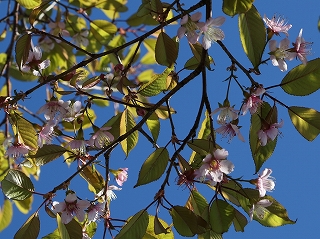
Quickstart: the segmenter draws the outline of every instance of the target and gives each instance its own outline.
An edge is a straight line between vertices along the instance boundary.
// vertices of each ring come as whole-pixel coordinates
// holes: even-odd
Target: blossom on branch
[[[272,202],[267,199],[263,199],[261,200],[255,204],[253,204],[251,209],[249,211],[250,220],[252,221],[254,215],[255,215],[260,219],[262,220],[263,219],[266,212],[266,207],[270,207],[268,206],[272,205]]]
[[[120,168],[116,173],[116,181],[119,186],[122,186],[125,181],[127,181],[128,175],[127,170],[128,172],[128,168]]]
[[[89,145],[92,147],[98,148],[100,149],[114,140],[114,136],[109,132],[107,131],[112,128],[110,127],[103,127],[99,129],[97,129],[97,130],[91,137],[87,143]]]
[[[272,170],[267,168],[262,172],[262,174],[257,177],[259,178],[249,181],[254,184],[259,191],[259,195],[260,197],[264,197],[267,191],[270,192],[274,190],[275,186],[275,180],[274,178],[270,176],[272,172]]]
[[[250,95],[248,95],[246,99],[245,99],[241,109],[242,111],[242,113],[244,116],[247,112],[249,110],[251,114],[252,114],[256,113],[257,109],[261,106],[263,102],[260,98],[260,94],[261,96],[264,92],[265,94],[265,90],[261,85],[260,87],[256,88],[254,92]]]
[[[89,223],[90,222],[94,222],[98,220],[104,213],[105,206],[105,202],[102,203],[92,204],[91,204],[88,209],[87,214]]]
[[[240,132],[239,127],[237,125],[230,123],[226,123],[224,124],[218,128],[217,127],[216,132],[220,134],[224,137],[230,136],[229,137],[229,143],[233,137],[237,135],[240,141],[245,142],[244,138]]]
[[[53,137],[55,136],[54,131],[54,127],[56,126],[57,122],[56,120],[49,120],[41,129],[39,133],[38,134],[38,145],[40,148],[44,145],[42,144],[50,144],[51,142]]]
[[[269,139],[273,141],[276,138],[279,133],[278,127],[279,128],[281,128],[283,125],[283,121],[282,119],[280,123],[276,123],[269,125],[268,125],[266,129],[262,129],[258,131],[258,137],[260,141],[261,146],[265,146],[267,144],[268,140]]]
[[[201,29],[200,29],[204,35],[202,42],[202,45],[206,50],[210,48],[212,42],[215,42],[219,40],[223,40],[225,36],[223,31],[217,27],[220,27],[225,21],[225,17],[224,17],[220,16],[222,17],[213,18],[209,18]]]
[[[220,124],[224,124],[232,121],[238,118],[238,116],[239,110],[235,110],[234,107],[226,106],[222,106],[212,111],[213,112],[209,115],[212,115],[219,112],[220,110],[220,114],[217,117],[217,122]]]
[[[63,118],[63,120],[68,121],[66,122],[71,122],[75,120],[78,116],[83,115],[80,112],[82,106],[80,101],[70,102],[72,101],[67,101],[66,103],[67,107],[65,108],[66,110],[66,112]]]
[[[30,49],[29,54],[25,64],[23,64],[21,68],[21,71],[25,72],[29,72],[31,70],[33,71],[33,75],[38,76],[42,76],[41,71],[47,68],[50,64],[50,60],[48,59],[47,59],[43,61],[41,60],[42,56],[42,52],[39,46],[35,46],[32,52]]]
[[[292,60],[296,55],[295,53],[291,52],[290,53],[289,46],[290,42],[289,39],[285,38],[286,39],[281,40],[279,44],[279,47],[277,47],[277,41],[275,40],[271,40],[269,41],[270,57],[271,60],[273,65],[279,67],[281,71],[287,71],[287,65],[285,61],[286,60]]]
[[[89,35],[89,30],[81,30],[81,31],[73,36],[73,40],[77,46],[81,47],[82,46],[87,47],[89,43],[88,37]]]
[[[37,112],[37,114],[44,113],[44,118],[45,116],[46,120],[52,120],[56,118],[56,120],[60,120],[63,118],[64,118],[68,111],[65,109],[69,106],[68,102],[63,102],[65,101],[61,100],[52,99],[40,108]]]
[[[177,35],[180,40],[183,36],[186,36],[188,40],[191,44],[195,44],[198,40],[200,36],[200,29],[204,24],[203,22],[199,22],[202,16],[201,12],[196,12],[190,16],[188,15],[183,16],[183,17],[180,23],[181,25],[178,30]]]
[[[66,224],[70,222],[73,218],[75,215],[81,223],[84,220],[85,216],[85,212],[84,210],[88,208],[91,205],[89,201],[83,200],[78,200],[76,194],[72,192],[69,192],[66,197],[64,201],[65,202],[60,202],[54,201],[52,205],[52,208],[53,212],[57,213],[61,213],[61,217],[62,223]]]
[[[310,42],[306,42],[302,36],[302,33],[303,29],[301,29],[295,43],[293,43],[294,47],[293,51],[302,63],[305,65],[307,64],[307,60],[306,56],[310,54],[311,50],[312,49],[308,47],[314,43]]]
[[[30,149],[28,146],[17,142],[18,143],[13,143],[12,145],[8,147],[6,152],[6,156],[10,156],[14,158],[17,158],[21,156],[22,155],[27,155]]]
[[[274,34],[278,35],[282,32],[283,33],[288,37],[288,31],[292,26],[291,24],[287,24],[286,20],[282,17],[278,17],[274,16],[270,19],[265,16],[267,15],[264,15],[263,20],[267,26],[269,31],[273,33]]]

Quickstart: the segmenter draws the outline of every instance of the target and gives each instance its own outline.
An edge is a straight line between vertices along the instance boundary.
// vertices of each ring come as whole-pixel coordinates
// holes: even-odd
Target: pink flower
[[[112,128],[110,127],[102,127],[93,134],[87,143],[92,147],[99,148],[101,149],[102,148],[106,145],[114,140],[114,139],[113,135],[109,132],[107,131]]]
[[[74,139],[70,141],[66,146],[70,148],[71,150],[77,152],[75,153],[79,152],[79,153],[84,155],[86,152],[86,141],[84,140],[78,139]]]
[[[60,212],[61,213],[61,219],[62,223],[67,224],[71,221],[74,216],[76,216],[81,223],[84,220],[85,214],[84,210],[88,208],[90,206],[90,202],[86,200],[78,200],[76,194],[74,193],[69,193],[66,197],[64,201],[65,202],[60,202],[54,201],[52,204],[52,211],[56,213]]]
[[[226,106],[221,106],[213,111],[210,115],[212,115],[220,111],[220,113],[217,117],[217,120],[219,124],[224,124],[228,122],[230,122],[238,118],[238,115],[239,111],[234,109],[234,107]]]
[[[181,26],[178,30],[177,35],[180,40],[184,35],[186,35],[188,40],[191,44],[195,44],[198,40],[200,36],[200,28],[205,24],[201,22],[197,22],[201,19],[202,15],[201,12],[197,12],[192,15],[191,16],[187,15],[184,16],[181,21]]]
[[[33,70],[33,75],[37,76],[41,76],[42,75],[41,72],[42,70],[47,68],[50,64],[50,60],[47,60],[49,59],[43,61],[41,60],[42,56],[42,54],[41,50],[39,46],[35,46],[32,52],[30,49],[29,54],[26,63],[21,67],[21,71],[26,72],[30,72],[28,71]]]
[[[199,169],[195,170],[195,175],[202,181],[208,180],[209,181],[211,185],[215,185],[217,183],[222,181],[223,179],[224,174],[229,174],[234,170],[234,166],[232,162],[228,160],[224,159],[228,156],[228,152],[224,149],[218,149],[214,151],[213,156],[209,154],[203,159],[203,163]]]
[[[30,149],[28,146],[20,143],[13,143],[12,145],[8,147],[6,152],[6,156],[10,156],[14,158],[17,158],[21,156],[22,155],[27,155]]]
[[[85,219],[85,214],[84,210],[88,208],[91,205],[89,201],[83,200],[78,200],[76,194],[74,193],[68,193],[66,197],[64,201],[65,202],[60,202],[54,201],[52,206],[52,210],[56,213],[61,213],[61,219],[64,224],[68,224],[73,218],[75,215],[81,223]]]
[[[38,145],[40,148],[44,145],[42,144],[50,144],[54,135],[54,127],[55,127],[57,123],[56,120],[49,120],[42,128],[38,135]]]
[[[277,45],[277,42],[275,40],[271,40],[269,41],[270,57],[271,60],[273,65],[279,67],[281,71],[287,71],[287,65],[285,61],[286,60],[292,60],[295,56],[296,54],[292,52],[288,51],[290,50],[289,47],[290,42],[288,38],[284,38],[286,39],[281,40],[279,45],[279,49],[276,45]]]
[[[62,36],[69,37],[70,35],[70,33],[64,28],[66,27],[64,22],[51,22],[47,25],[51,28],[50,33],[50,34],[54,35],[58,35],[61,34]],[[59,42],[61,41],[56,41]]]
[[[259,175],[258,179],[254,180],[258,190],[259,190],[259,195],[260,197],[264,197],[267,191],[270,192],[275,189],[275,179],[272,177],[270,177],[272,170],[267,168],[261,173],[263,174]]]
[[[94,222],[98,220],[104,213],[105,206],[105,202],[103,203],[98,203],[94,205],[92,203],[88,209],[88,221],[90,222]]]
[[[44,118],[45,116],[46,120],[53,120],[57,115],[57,120],[62,118],[66,115],[67,111],[66,109],[68,106],[68,102],[64,102],[63,100],[51,100],[41,107],[37,112],[37,114],[44,113]]]
[[[261,200],[255,204],[252,205],[252,207],[249,211],[250,220],[252,221],[254,215],[255,215],[260,219],[262,220],[264,217],[266,210],[265,208],[270,206],[271,204],[272,206],[272,202],[267,199],[263,199]]]
[[[128,168],[121,168],[117,171],[116,180],[117,184],[120,186],[122,186],[125,181],[127,181],[128,175],[127,170],[128,172]]]
[[[261,145],[261,146],[265,146],[267,144],[268,140],[269,139],[273,141],[277,136],[279,132],[278,128],[281,128],[283,125],[283,121],[282,119],[280,123],[275,123],[270,125],[269,128],[265,129],[262,129],[258,131],[258,137],[260,141]]]
[[[71,122],[75,120],[78,116],[82,115],[83,114],[79,113],[82,107],[80,101],[70,102],[72,101],[69,101],[65,102],[67,106],[65,109],[66,109],[66,113],[63,118],[63,120],[68,121],[66,122]]]
[[[244,102],[241,109],[242,110],[242,114],[244,115],[247,113],[248,109],[252,115],[253,114],[256,113],[257,109],[261,106],[263,102],[260,98],[260,94],[261,96],[264,92],[265,94],[265,89],[261,86],[255,89],[255,90]]]
[[[210,48],[211,46],[211,42],[215,42],[219,40],[223,40],[225,36],[223,31],[216,27],[220,27],[225,21],[225,17],[224,17],[220,16],[222,17],[212,18],[210,17],[206,22],[204,26],[200,29],[203,33],[204,35],[202,43],[202,45],[206,50]]]
[[[284,18],[280,17],[276,18],[276,16],[273,16],[272,19],[268,19],[264,14],[264,18],[263,19],[269,30],[271,30],[274,34],[278,35],[282,32],[286,34],[287,37],[288,35],[288,31],[292,26],[291,24],[287,24],[286,20]]]
[[[295,43],[293,44],[294,46],[294,51],[296,54],[296,55],[303,64],[306,65],[307,63],[306,55],[308,55],[310,54],[311,48],[308,47],[314,43],[310,42],[306,42],[302,36],[302,33],[303,29],[301,29]]]
[[[216,132],[220,134],[224,137],[230,136],[229,137],[229,143],[233,137],[237,135],[238,135],[238,137],[242,142],[246,142],[245,141],[237,125],[235,125],[231,123],[226,123],[216,129]]]
[[[117,190],[118,191],[122,190],[122,188],[120,188],[114,185],[110,185],[110,187],[109,185],[106,193],[104,189],[103,189],[99,192],[96,194],[96,198],[100,199],[98,200],[104,200],[102,201],[108,200],[110,201],[116,199],[117,197],[115,193],[114,194],[113,190]],[[106,197],[103,196],[106,195]]]

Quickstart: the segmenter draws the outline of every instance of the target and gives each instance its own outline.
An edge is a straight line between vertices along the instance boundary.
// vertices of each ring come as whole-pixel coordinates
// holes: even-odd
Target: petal
[[[290,40],[288,38],[284,38],[284,39],[280,41],[279,48],[283,50],[287,50],[288,49],[290,44]]]
[[[190,18],[191,18],[192,21],[196,22],[200,20],[202,16],[202,13],[201,12],[197,12],[193,14],[192,14]]]
[[[279,65],[278,61],[274,55],[271,55],[270,58],[273,65],[274,66],[279,66]]]
[[[205,36],[204,36],[202,41],[202,45],[205,50],[208,50],[211,46],[211,40],[209,39]]]
[[[219,160],[224,159],[228,156],[228,151],[227,151],[224,149],[217,149],[214,153],[214,158]]]
[[[266,133],[268,137],[272,140],[273,140],[277,137],[278,133],[279,133],[277,128],[271,128],[267,130]]]
[[[277,41],[275,40],[270,40],[269,43],[269,49],[272,53],[273,52],[277,50]]]
[[[267,168],[265,168],[261,175],[258,177],[263,178],[268,178],[272,172],[272,170]]]
[[[71,203],[76,201],[77,199],[77,197],[75,193],[70,193],[66,196],[65,200],[66,202],[70,202]]]
[[[177,32],[177,35],[180,40],[184,35],[185,37],[186,29],[186,28],[182,26],[180,27],[179,28]]]
[[[263,207],[267,207],[273,204],[272,203],[272,202],[267,199],[264,199],[260,200],[258,203],[257,201],[257,205],[259,205]]]
[[[260,141],[261,145],[261,146],[265,146],[267,143],[267,135],[263,130],[259,130],[258,133],[258,137]]]
[[[42,52],[40,47],[39,46],[35,46],[33,49],[34,58],[37,60],[40,60],[42,56]]]
[[[220,168],[221,172],[226,173],[224,174],[229,174],[233,171],[235,166],[234,165],[231,161],[227,160],[221,160],[220,164]]]
[[[66,203],[64,202],[60,202],[54,201],[52,205],[52,211],[55,212],[55,213],[64,211],[66,207]]]
[[[85,216],[85,212],[81,210],[79,210],[76,212],[76,216],[80,222],[84,221]]]
[[[73,219],[73,215],[68,211],[64,211],[63,213],[62,211],[61,218],[62,223],[67,224]]]
[[[286,63],[283,59],[279,59],[278,62],[279,65],[278,65],[281,71],[287,71],[287,64]]]
[[[77,202],[77,206],[78,208],[84,210],[82,209],[86,209],[92,204],[88,201],[84,200],[78,200]]]
[[[226,18],[222,16],[215,18],[209,18],[206,23],[206,25],[210,26],[214,26],[218,27],[222,25],[225,22]]]
[[[181,20],[180,25],[183,25],[187,23],[188,21],[188,17],[189,19],[188,15],[187,15],[183,16],[183,18]]]
[[[51,63],[49,59],[48,59],[46,60],[45,60],[38,65],[39,69],[42,70],[47,68],[50,64]]]

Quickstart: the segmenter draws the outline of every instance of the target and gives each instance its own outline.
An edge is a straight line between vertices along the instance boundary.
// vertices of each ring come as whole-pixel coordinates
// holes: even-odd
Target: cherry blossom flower
[[[67,101],[66,103],[68,106],[64,109],[66,109],[66,113],[63,118],[63,120],[68,121],[66,122],[71,122],[75,120],[78,116],[82,115],[83,114],[79,113],[80,111],[82,106],[80,101],[70,102],[72,101]]]
[[[220,29],[216,27],[220,27],[225,21],[225,17],[220,16],[222,17],[212,18],[210,17],[206,22],[204,25],[200,30],[203,32],[204,36],[202,41],[202,45],[206,50],[210,48],[211,46],[211,42],[215,42],[219,40],[223,40],[224,38],[224,32]]]
[[[38,43],[41,48],[44,52],[49,52],[53,49],[55,45],[54,41],[50,38],[46,36],[42,37],[40,37],[39,41],[38,39]]]
[[[53,212],[57,213],[61,213],[61,217],[62,223],[66,224],[70,222],[73,218],[75,216],[77,217],[79,221],[83,221],[85,217],[85,213],[84,210],[86,209],[91,205],[89,201],[85,200],[78,200],[76,194],[71,192],[69,192],[66,197],[64,201],[65,202],[60,202],[54,201],[52,207]]]
[[[42,56],[42,52],[39,46],[35,46],[32,52],[30,49],[29,54],[26,63],[21,67],[21,71],[25,72],[29,72],[31,70],[33,71],[33,75],[38,76],[42,76],[41,71],[47,68],[50,64],[50,60],[48,59],[47,59],[43,61],[41,60]]]
[[[309,55],[311,50],[312,49],[308,47],[314,43],[310,42],[306,42],[302,36],[302,33],[303,29],[301,29],[295,43],[293,44],[294,46],[294,53],[296,53],[296,57],[298,57],[301,62],[305,65],[307,64],[307,60],[306,55]]]
[[[80,47],[81,45],[85,47],[87,47],[89,43],[89,40],[87,38],[89,34],[89,30],[81,30],[81,31],[73,36],[73,41],[76,43],[74,44]]]
[[[267,15],[264,15],[263,19],[269,30],[275,34],[278,35],[282,32],[288,37],[288,31],[292,26],[291,24],[287,24],[286,20],[282,17],[278,17],[274,16],[270,19],[265,16]]]
[[[222,106],[212,111],[213,112],[209,115],[212,115],[220,111],[220,113],[217,117],[217,122],[220,124],[224,124],[228,122],[230,122],[238,118],[238,116],[239,110],[235,110],[234,107],[226,106]]]
[[[97,199],[105,201],[105,197],[102,196],[106,195],[106,199],[111,201],[112,200],[116,199],[117,197],[115,193],[114,194],[113,190],[117,190],[118,191],[122,190],[122,188],[120,188],[114,185],[109,185],[106,194],[104,189],[103,189],[95,195]]]
[[[90,222],[94,222],[98,220],[104,213],[105,206],[105,202],[102,203],[92,204],[91,204],[88,209],[87,214],[89,223]]]
[[[270,57],[271,60],[273,65],[279,67],[281,71],[287,71],[287,65],[285,61],[286,60],[292,60],[296,55],[296,53],[290,52],[289,46],[290,42],[288,38],[284,38],[286,39],[281,40],[279,44],[279,47],[277,47],[277,43],[276,40],[271,40],[269,41]]]
[[[66,109],[68,105],[68,103],[63,101],[64,100],[55,100],[55,99],[48,102],[40,108],[37,112],[37,114],[44,113],[44,118],[45,116],[46,120],[53,120],[56,116],[56,120],[60,120],[61,119],[66,115],[67,111]]]
[[[237,125],[230,123],[226,123],[216,129],[216,132],[220,134],[224,137],[230,136],[229,137],[229,143],[233,137],[237,135],[238,135],[238,138],[243,142],[245,142],[244,138],[240,132],[240,131]]]
[[[8,147],[6,152],[6,156],[10,156],[14,158],[17,158],[21,156],[22,155],[27,155],[30,149],[28,146],[21,143],[15,142],[17,143],[14,143],[10,146]]]
[[[272,205],[272,202],[267,199],[263,199],[261,200],[255,204],[253,204],[251,209],[249,211],[250,220],[252,221],[254,215],[255,215],[260,219],[262,220],[263,219],[266,212],[266,207],[270,207],[268,206]]]
[[[62,36],[69,37],[70,35],[70,34],[65,28],[66,26],[64,22],[51,22],[47,25],[51,28],[50,33],[50,34],[54,35],[58,36],[57,35],[61,34]],[[58,40],[57,42],[59,42]]]
[[[241,107],[242,113],[244,116],[247,112],[249,110],[251,114],[252,114],[256,113],[257,109],[261,106],[263,102],[260,98],[260,94],[261,96],[264,92],[265,94],[265,89],[261,86],[257,88],[256,89],[248,98],[247,98],[243,104],[242,109]]]
[[[203,22],[199,22],[202,16],[201,12],[197,12],[190,16],[189,15],[185,15],[182,19],[180,24],[181,24],[180,28],[178,30],[177,35],[180,40],[185,34],[188,40],[191,44],[195,44],[198,40],[200,36],[200,29],[204,24]]]
[[[267,191],[270,192],[274,190],[275,186],[275,180],[272,176],[271,178],[270,176],[273,170],[266,168],[258,178],[254,180],[252,180],[256,187],[259,191],[259,195],[260,197],[264,197]]]
[[[112,128],[110,127],[103,127],[99,129],[98,129],[91,137],[87,143],[88,143],[91,147],[102,148],[107,144],[113,141],[114,139],[113,135],[109,132],[107,131]]]
[[[49,120],[42,128],[39,133],[38,136],[38,145],[40,148],[44,145],[42,144],[50,144],[52,140],[53,137],[55,136],[54,131],[54,127],[56,126],[57,122],[56,120]]]
[[[203,159],[203,163],[199,169],[195,170],[196,177],[197,177],[202,181],[208,180],[213,187],[216,183],[217,183],[222,181],[223,179],[224,174],[229,174],[234,170],[234,166],[232,162],[226,159],[224,159],[228,156],[228,152],[224,149],[218,149],[214,151],[213,155],[209,154]]]
[[[66,146],[70,148],[72,151],[79,152],[79,153],[84,155],[86,152],[86,141],[84,140],[78,139],[74,139],[70,141]]]
[[[267,144],[268,140],[269,139],[273,141],[277,136],[279,133],[278,127],[279,128],[281,128],[283,125],[283,121],[282,119],[280,123],[276,123],[269,125],[270,126],[266,129],[262,129],[258,131],[258,137],[260,141],[261,146],[265,146]]]
[[[120,168],[116,173],[116,181],[119,186],[122,186],[125,181],[127,181],[128,175],[127,170],[128,172],[128,168]]]

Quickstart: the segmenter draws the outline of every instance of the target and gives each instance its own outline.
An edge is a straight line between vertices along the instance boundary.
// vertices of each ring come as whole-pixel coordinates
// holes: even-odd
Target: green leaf
[[[63,147],[58,145],[54,145],[52,144],[50,145],[45,145],[37,150],[36,154],[32,155],[29,155],[30,158],[34,158],[35,160],[35,165],[37,166],[41,166],[50,162],[58,158],[62,155],[68,150]]]
[[[206,223],[200,216],[198,216],[193,212],[187,208],[182,206],[175,206],[171,208],[169,212],[173,220],[173,224],[178,233],[183,236],[191,237],[195,235],[196,234],[200,234],[205,232],[206,228],[201,225],[203,225],[207,224]]]
[[[207,231],[206,233],[198,235],[198,239],[223,239],[222,235],[215,232],[211,230]]]
[[[88,166],[84,168],[83,168],[81,172],[80,171],[80,176],[84,178],[88,183],[90,185],[94,188],[94,193],[96,194],[101,191],[104,187],[105,183],[103,176],[96,170],[94,166]]]
[[[45,1],[42,1],[42,3],[38,6],[34,8],[31,12],[29,17],[29,21],[31,25],[32,26],[40,12],[41,12],[47,7],[50,2],[49,0]],[[39,0],[40,1],[41,3],[41,0]]]
[[[203,48],[201,44],[198,42],[194,44],[189,43],[190,48],[195,58],[195,59],[192,58],[188,60],[185,64],[185,68],[188,69],[194,69],[200,64],[202,57],[203,52]],[[211,70],[210,64],[214,63],[214,62],[211,56],[208,55],[208,53],[206,53],[205,61],[205,65],[207,68],[207,69]]]
[[[222,9],[224,13],[230,16],[234,16],[237,14],[244,13],[248,11],[252,6],[252,3],[255,1],[253,0],[223,0],[223,9]]]
[[[24,34],[17,40],[15,48],[15,54],[16,62],[18,66],[19,70],[20,70],[22,66],[26,61],[28,57],[30,48],[31,48],[31,35],[27,34]]]
[[[90,22],[90,30],[99,43],[103,45],[110,41],[112,37],[111,33],[112,34],[113,34],[117,32],[117,27],[113,24],[105,20],[94,20]]]
[[[293,106],[289,107],[288,112],[292,122],[296,129],[303,137],[309,141],[313,140],[319,135],[320,131],[320,112],[310,108],[300,107],[296,106]]]
[[[109,102],[106,98],[106,100],[102,99],[94,98],[92,100],[93,104],[94,104],[100,107],[104,107],[109,106]],[[96,94],[92,94],[97,97],[105,98],[105,96],[104,95]]]
[[[155,57],[157,62],[161,65],[167,66],[168,67],[172,67],[176,60],[178,55],[178,50],[176,42],[169,37],[166,33],[162,32],[158,36],[155,48]]]
[[[138,92],[139,93],[144,96],[153,96],[157,95],[163,91],[167,89],[167,83],[166,85],[167,79],[167,78],[174,68],[173,67],[171,68],[166,68],[161,74],[157,74],[153,75],[152,79],[146,83],[141,86]]]
[[[13,200],[13,201],[20,212],[24,213],[25,214],[29,213],[29,212],[31,209],[33,201],[33,194],[32,196],[23,200]]]
[[[14,239],[37,239],[40,229],[40,222],[39,217],[37,212],[33,213],[23,225],[17,232],[14,237]]]
[[[69,236],[68,232],[66,228],[66,226],[63,222],[62,224],[61,216],[57,213],[56,215],[57,225],[58,223],[58,228],[61,239],[72,239]]]
[[[203,139],[194,139],[189,141],[188,140],[187,144],[189,147],[197,153],[203,156],[204,156],[210,153],[211,155],[214,149],[214,146],[211,140]]]
[[[12,204],[9,199],[5,199],[4,202],[3,206],[4,207],[0,208],[0,232],[2,231],[9,226],[12,220],[13,212]]]
[[[166,222],[161,219],[160,220],[157,216],[149,215],[149,221],[146,233],[142,238],[143,239],[174,239],[174,235],[169,226]]]
[[[165,148],[158,148],[149,156],[143,164],[139,172],[138,180],[136,185],[133,187],[135,187],[149,183],[154,181],[160,178],[164,172],[168,163],[169,159],[169,154],[167,149]]]
[[[134,118],[132,114],[129,110],[126,109],[122,114],[121,116],[120,125],[120,135],[122,135],[126,133],[136,126],[136,124]],[[134,147],[135,147],[138,141],[138,131],[133,131],[128,137],[122,141],[121,140],[121,145],[123,150],[127,157],[129,153]]]
[[[61,239],[60,234],[58,229],[55,230],[51,233],[41,238],[42,239]]]
[[[8,172],[4,179],[2,180],[1,184],[2,190],[6,196],[10,199],[19,200],[23,200],[32,196],[32,192],[34,191],[34,187],[30,179],[25,174],[20,171],[11,169]]]
[[[247,219],[243,214],[238,211],[239,210],[234,209],[234,217],[233,222],[235,230],[235,231],[240,232],[238,231],[244,232],[244,229],[245,227],[248,223]]]
[[[211,226],[213,231],[219,234],[221,234],[228,231],[231,224],[234,218],[234,209],[231,205],[224,201],[219,199],[216,199],[212,204],[210,208],[210,220]]]
[[[151,113],[153,114],[147,119],[146,124],[152,135],[154,141],[156,142],[158,138],[160,131],[160,122],[158,117],[155,113]]]
[[[302,64],[296,67],[289,71],[280,84],[282,89],[287,93],[291,95],[302,96],[308,95],[316,91],[320,88],[320,57],[319,58],[309,61],[306,65]]]
[[[22,6],[27,9],[32,9],[40,5],[41,4],[41,0],[17,0],[18,3],[22,5],[20,6]]]
[[[82,228],[78,221],[77,221],[74,219],[72,219],[68,224],[64,224],[65,227],[68,233],[70,239],[82,239],[83,237]]]
[[[249,137],[251,151],[253,159],[255,164],[256,172],[257,173],[266,160],[270,158],[273,153],[276,146],[277,138],[273,141],[269,140],[265,146],[261,146],[260,141],[258,137],[258,131],[262,128],[261,119],[266,119],[268,114],[269,116],[271,111],[273,114],[272,121],[267,122],[267,123],[272,124],[277,122],[277,111],[275,107],[271,108],[271,106],[266,102],[264,102],[263,106],[259,108],[259,114],[253,114],[251,117],[251,123]]]
[[[82,89],[89,89],[98,84],[101,80],[100,76],[95,76],[85,81],[82,85]]]
[[[130,63],[132,64],[139,59],[140,53],[140,46],[138,50],[137,51],[137,47],[140,45],[137,43],[134,44],[130,46],[132,47],[130,47],[128,52],[125,57],[122,61],[122,63],[125,67],[126,66]]]
[[[259,13],[253,5],[248,12],[239,15],[239,20],[238,25],[239,23],[240,37],[241,41],[244,51],[248,57],[254,67],[255,68],[259,66],[266,42],[266,30],[262,19]]]
[[[201,216],[203,214],[204,210],[208,208],[208,203],[204,197],[199,192],[194,189],[193,189],[190,194],[187,204],[189,209],[191,210],[196,214]]]
[[[119,233],[115,238],[116,239],[125,239],[142,238],[144,234],[145,235],[149,220],[148,214],[146,210],[141,210],[132,217],[125,226],[121,229]]]

